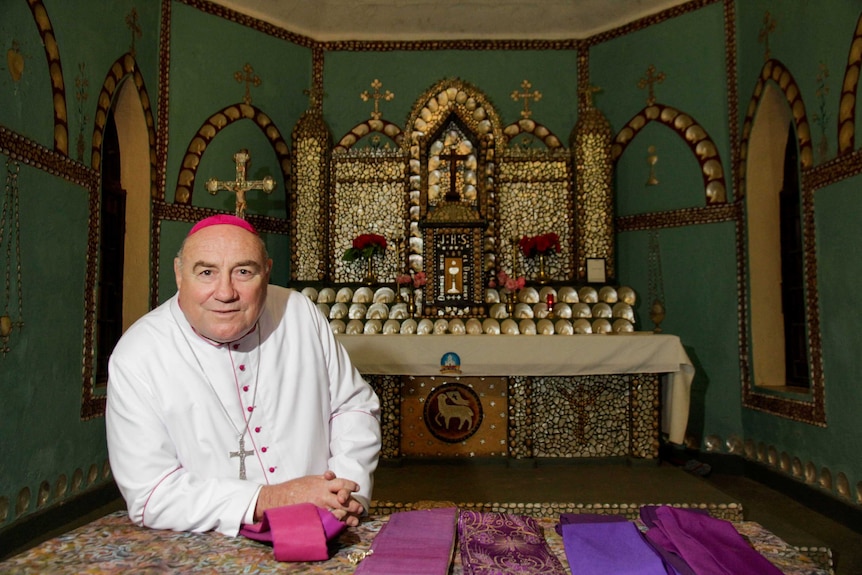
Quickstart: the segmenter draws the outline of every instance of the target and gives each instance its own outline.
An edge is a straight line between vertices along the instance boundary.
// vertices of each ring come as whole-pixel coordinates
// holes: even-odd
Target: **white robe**
[[[137,525],[185,531],[215,531],[236,536],[262,486],[331,470],[338,476],[359,483],[358,499],[368,508],[381,443],[379,399],[352,364],[345,350],[334,338],[326,320],[306,296],[285,288],[270,286],[258,329],[230,344],[218,345],[195,334],[180,310],[177,295],[136,322],[119,341],[110,359],[106,419],[108,447],[113,475],[127,503],[130,517]],[[245,450],[255,450],[245,461],[247,480],[239,479],[240,460],[229,453],[239,451],[238,435],[246,427]]]

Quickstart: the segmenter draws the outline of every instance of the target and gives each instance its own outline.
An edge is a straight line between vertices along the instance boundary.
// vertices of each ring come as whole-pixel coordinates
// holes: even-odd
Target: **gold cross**
[[[579,89],[579,93],[583,94],[585,101],[585,107],[589,109],[593,107],[593,94],[600,92],[602,89],[597,86],[589,85],[587,87]]]
[[[138,14],[136,8],[133,7],[129,14],[125,18],[125,23],[131,32],[131,42],[130,53],[132,57],[136,57],[135,39],[136,37],[140,38],[142,35],[142,31],[138,23]]]
[[[303,94],[309,97],[309,108],[316,108],[321,101],[327,94],[315,86],[310,89],[304,89]]]
[[[379,110],[379,102],[381,98],[387,101],[391,101],[396,95],[388,90],[384,93],[380,93],[378,89],[382,87],[382,83],[378,79],[374,79],[370,85],[374,89],[373,93],[369,93],[367,90],[360,94],[360,98],[364,101],[368,101],[370,99],[374,99],[374,110],[371,114],[372,119],[380,119],[382,114]]]
[[[250,105],[251,103],[250,85],[252,84],[256,87],[262,83],[262,79],[254,73],[253,67],[247,62],[243,67],[242,71],[235,72],[234,76],[237,82],[241,83],[245,82],[245,94],[243,99],[246,104]]]
[[[646,77],[640,79],[637,86],[641,89],[648,87],[649,94],[647,102],[648,107],[654,105],[656,100],[654,93],[654,84],[661,83],[665,80],[666,76],[665,72],[659,72],[657,75],[655,66],[651,64],[648,68]]]
[[[257,181],[250,181],[246,179],[247,170],[250,165],[250,155],[247,149],[241,149],[232,157],[236,163],[236,181],[219,181],[211,177],[206,183],[206,189],[211,195],[215,195],[220,189],[236,193],[236,216],[244,219],[247,205],[246,198],[246,192],[252,190],[261,190],[268,194],[274,190],[277,184],[271,176],[267,176]]]
[[[775,31],[777,22],[771,15],[768,10],[764,15],[761,28],[758,35],[758,43],[765,43],[765,51],[764,60],[766,61],[770,59],[771,55],[771,51],[769,45],[769,35]]]
[[[530,99],[537,102],[541,99],[542,95],[538,90],[531,93],[529,91],[532,86],[530,82],[526,79],[520,84],[524,91],[523,93],[519,93],[518,90],[513,91],[511,95],[512,99],[517,102],[523,98],[524,104],[524,108],[520,113],[521,117],[525,119],[530,118],[532,112],[530,111],[529,106]]]

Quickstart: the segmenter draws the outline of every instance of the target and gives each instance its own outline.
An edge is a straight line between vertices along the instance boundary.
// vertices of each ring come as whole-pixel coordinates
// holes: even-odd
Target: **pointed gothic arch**
[[[857,95],[860,78],[860,70],[862,66],[862,15],[860,15],[850,47],[839,104],[838,133],[838,155],[854,152],[855,146],[855,134],[856,128],[855,119],[856,115]]]

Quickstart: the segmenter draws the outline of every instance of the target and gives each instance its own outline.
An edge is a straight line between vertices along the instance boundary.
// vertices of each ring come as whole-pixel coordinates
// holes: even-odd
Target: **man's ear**
[[[179,257],[174,257],[174,263],[173,268],[174,266],[175,279],[177,290],[179,290],[182,282],[181,262]]]

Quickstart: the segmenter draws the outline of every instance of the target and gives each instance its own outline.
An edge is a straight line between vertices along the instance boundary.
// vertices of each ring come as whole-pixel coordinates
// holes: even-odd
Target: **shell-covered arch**
[[[333,153],[344,153],[364,137],[373,133],[379,133],[384,135],[391,139],[397,146],[401,147],[403,142],[403,135],[400,127],[386,120],[380,119],[370,119],[355,126],[339,140],[338,144],[333,148]]]
[[[617,162],[626,148],[640,131],[651,122],[656,121],[668,127],[676,133],[686,142],[699,163],[704,184],[707,205],[724,204],[727,200],[727,190],[725,172],[717,147],[703,126],[698,123],[689,115],[673,107],[660,104],[655,104],[646,107],[633,117],[615,137],[611,150],[612,161]]]
[[[525,134],[529,134],[539,139],[549,149],[560,149],[563,147],[561,142],[557,136],[550,131],[547,127],[528,118],[523,118],[518,121],[508,125],[503,130],[507,146],[514,139],[519,136]]]
[[[813,153],[810,126],[801,92],[792,75],[780,61],[770,59],[763,66],[748,106],[746,116],[743,124],[742,137],[740,144],[740,155],[738,180],[739,182],[738,199],[745,197],[745,176],[747,168],[748,148],[755,115],[768,82],[774,82],[783,94],[790,108],[795,126],[798,140],[800,165],[804,170],[813,166]]]
[[[113,63],[103,83],[98,98],[93,130],[91,153],[91,166],[98,172],[101,168],[103,138],[109,111],[116,93],[121,83],[127,76],[131,76],[141,102],[147,127],[148,137],[150,172],[150,194],[155,200],[158,196],[157,185],[156,138],[154,118],[150,101],[145,85],[144,80],[135,60],[131,54],[127,53]]]
[[[69,149],[68,118],[65,89],[59,48],[49,16],[42,0],[27,0],[44,47],[50,77],[54,110],[54,150],[61,154],[68,155]]]
[[[860,15],[851,44],[840,97],[838,128],[838,155],[852,152],[855,147],[855,116],[857,100],[857,94],[860,77],[860,68],[862,68],[862,15]]]
[[[270,142],[276,154],[285,182],[287,182],[290,172],[290,156],[288,146],[278,129],[269,116],[254,106],[249,104],[242,103],[229,106],[211,115],[204,123],[193,138],[188,147],[184,156],[178,178],[174,199],[175,203],[186,204],[191,204],[196,173],[203,155],[210,142],[217,136],[219,132],[234,122],[247,119],[253,121],[261,130]]]

